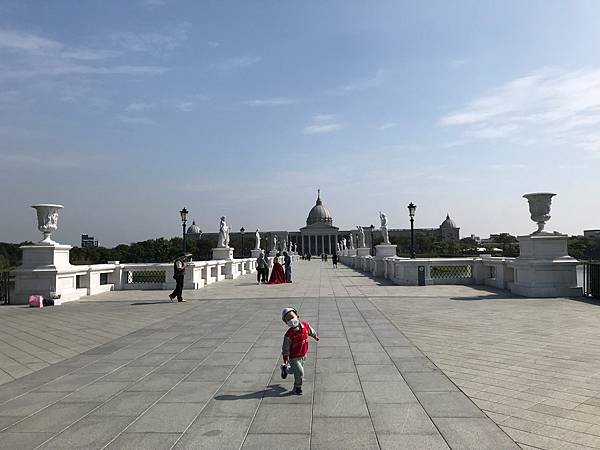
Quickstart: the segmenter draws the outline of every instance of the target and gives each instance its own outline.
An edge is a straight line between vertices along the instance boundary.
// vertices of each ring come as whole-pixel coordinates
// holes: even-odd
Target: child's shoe
[[[299,386],[294,388],[294,394],[299,395],[303,395],[303,392],[301,387]]]
[[[281,378],[284,379],[288,376],[287,364],[282,364],[281,367]]]

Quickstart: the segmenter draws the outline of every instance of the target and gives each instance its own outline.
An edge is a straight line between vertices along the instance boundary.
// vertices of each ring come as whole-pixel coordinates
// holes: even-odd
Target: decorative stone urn
[[[545,234],[544,229],[545,223],[551,218],[550,213],[552,197],[557,194],[552,193],[529,193],[522,196],[527,199],[529,203],[529,209],[532,220],[537,223],[539,229],[535,231],[530,235]]]
[[[38,222],[38,230],[43,233],[44,239],[38,243],[44,245],[56,245],[57,243],[51,239],[51,234],[57,230],[58,226],[58,211],[64,207],[62,205],[52,204],[37,204],[32,206],[32,208],[36,209]]]

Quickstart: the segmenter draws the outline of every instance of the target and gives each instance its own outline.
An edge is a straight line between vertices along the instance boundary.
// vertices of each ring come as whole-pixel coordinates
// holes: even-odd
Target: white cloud
[[[51,50],[57,50],[63,47],[59,42],[29,33],[20,32],[9,30],[0,30],[0,48],[26,51],[31,52],[35,52]]]
[[[448,114],[439,120],[440,125],[446,127],[459,127],[463,130],[465,139],[513,139],[513,142],[533,142],[540,141],[546,144],[564,145],[588,151],[590,155],[600,157],[600,134],[596,132],[600,124],[600,69],[585,69],[573,71],[554,69],[541,69],[529,75],[515,79],[492,90],[487,94],[473,100],[463,107]]]
[[[247,55],[245,56],[239,56],[233,57],[215,64],[214,63],[212,67],[226,73],[230,73],[236,70],[251,66],[259,62],[262,58],[255,56]]]
[[[397,123],[389,122],[390,123],[385,123],[379,126],[378,129],[378,130],[382,130],[381,131],[396,127],[398,125]]]
[[[220,42],[216,41],[208,41],[207,44],[210,47],[215,48],[220,46]]]
[[[249,100],[241,103],[248,106],[253,106],[257,107],[264,106],[281,106],[295,104],[298,102],[293,99],[285,97],[272,97],[272,98]]]
[[[164,0],[138,0],[138,4],[142,7],[150,9],[154,9],[162,7],[166,5],[166,1]]]
[[[350,94],[354,92],[366,90],[380,85],[384,82],[387,71],[383,69],[379,69],[374,75],[369,78],[349,83],[345,85],[340,86],[331,90],[330,93],[334,95],[344,96]]]
[[[523,170],[528,168],[528,166],[523,164],[493,164],[488,167],[493,170]]]
[[[317,114],[313,116],[313,121],[318,122],[326,122],[331,121],[335,119],[335,116],[330,114]]]
[[[173,25],[168,29],[158,32],[136,33],[128,31],[126,32],[112,32],[109,38],[115,46],[129,52],[159,53],[172,50],[178,47],[188,39],[188,31],[191,26],[190,22],[182,22]]]
[[[157,104],[153,103],[141,102],[135,102],[127,105],[124,109],[127,112],[138,112],[150,110],[155,108]]]
[[[181,101],[176,104],[176,108],[181,112],[191,112],[194,108],[194,102],[190,101]]]
[[[463,66],[467,63],[467,60],[465,59],[455,59],[451,61],[450,61],[448,65],[451,69],[457,69]]]
[[[118,115],[117,118],[120,122],[128,124],[147,125],[151,125],[155,124],[155,121],[147,117],[130,116],[122,115]]]
[[[328,124],[318,124],[310,125],[304,128],[303,131],[304,134],[322,134],[334,132],[339,130],[343,128],[342,124],[334,123]]]

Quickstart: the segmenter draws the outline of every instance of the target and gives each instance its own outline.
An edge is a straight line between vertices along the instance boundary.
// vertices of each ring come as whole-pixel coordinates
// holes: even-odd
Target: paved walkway
[[[444,327],[444,304],[453,296],[472,297],[480,292],[464,287],[411,289],[388,285],[345,268],[334,270],[318,261],[296,263],[293,285],[256,286],[251,275],[188,293],[188,304],[164,303],[165,292],[121,292],[104,294],[89,300],[41,310],[14,307],[0,308],[1,321],[14,329],[1,335],[5,349],[11,347],[9,359],[0,359],[0,368],[16,380],[0,385],[0,449],[136,448],[219,449],[436,449],[440,448],[507,449],[519,447],[434,364],[438,345],[448,347],[451,340],[469,332],[468,327]],[[304,397],[290,395],[291,379],[281,380],[278,371],[281,340],[285,327],[279,316],[281,308],[291,304],[300,308],[303,318],[318,328],[322,341],[310,344]],[[27,357],[54,364],[22,377],[13,368],[13,360],[33,371],[37,367]],[[414,298],[425,293],[437,293],[441,317],[426,297]],[[407,304],[414,306],[410,323],[417,322],[419,326],[407,326],[404,314]],[[490,313],[484,309],[469,317],[490,319]],[[429,320],[433,329],[429,339],[423,337]],[[434,362],[418,347],[422,341]],[[458,313],[446,316],[449,321],[459,320]],[[451,377],[460,372],[449,369]]]

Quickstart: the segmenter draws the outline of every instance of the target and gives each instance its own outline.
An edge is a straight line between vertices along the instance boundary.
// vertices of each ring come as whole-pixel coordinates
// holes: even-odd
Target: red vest
[[[290,328],[286,333],[285,336],[289,338],[291,342],[290,354],[290,358],[296,358],[305,357],[308,351],[308,345],[309,331],[310,327],[307,322],[301,322],[302,326],[295,329]]]

